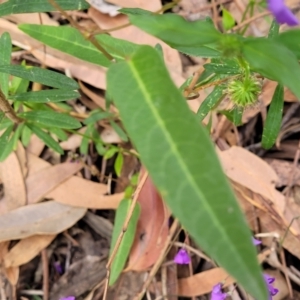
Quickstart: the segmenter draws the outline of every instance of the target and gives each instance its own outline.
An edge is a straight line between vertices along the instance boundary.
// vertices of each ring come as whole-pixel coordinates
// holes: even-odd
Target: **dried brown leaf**
[[[83,217],[86,212],[85,208],[74,207],[53,201],[46,202],[20,207],[1,216],[0,221],[0,241],[14,240],[29,237],[33,235],[40,235],[44,234],[47,235],[57,234],[74,225],[77,221]]]
[[[15,152],[12,152],[4,161],[0,163],[0,176],[1,180],[4,185],[5,194],[1,201],[4,203],[6,211],[9,211],[22,206],[26,204],[26,190],[24,181],[23,174],[20,163],[17,156]]]
[[[64,163],[48,167],[34,173],[29,176],[26,180],[27,193],[28,203],[32,204],[40,201],[44,197],[51,191],[64,182],[81,169],[82,169],[83,165],[79,163],[73,163],[67,162],[69,163]]]
[[[12,286],[16,286],[19,279],[19,267],[10,267],[5,269],[5,274],[8,280]]]
[[[44,249],[53,241],[57,234],[53,235],[36,235],[23,239],[19,242],[12,248],[9,251],[4,258],[4,265],[6,268],[13,267],[17,267],[22,265],[28,262],[38,255],[40,251]]]

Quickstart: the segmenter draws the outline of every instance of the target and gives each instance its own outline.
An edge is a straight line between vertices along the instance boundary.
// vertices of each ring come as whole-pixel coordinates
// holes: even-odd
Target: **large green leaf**
[[[138,202],[134,209],[132,217],[130,220],[127,228],[112,264],[111,268],[111,272],[109,282],[110,285],[113,285],[123,270],[129,254],[135,235],[137,222],[140,214],[140,207]],[[119,235],[122,231],[124,222],[129,211],[132,200],[123,199],[120,203],[116,212],[115,220],[112,237],[110,251],[111,253],[117,241]]]
[[[280,131],[283,111],[284,99],[284,89],[282,85],[278,84],[274,92],[273,96],[272,101],[269,108],[262,136],[262,146],[263,148],[268,149],[272,147],[275,142],[278,135]]]
[[[49,46],[64,52],[81,59],[101,66],[108,67],[111,63],[91,42],[84,38],[80,32],[74,28],[67,26],[53,26],[29,24],[22,24],[18,27],[27,34],[32,37]],[[117,39],[105,34],[96,35],[96,39],[102,47],[110,53],[115,59],[123,59],[132,54],[139,46],[125,40]]]
[[[10,64],[12,47],[11,40],[9,33],[5,32],[6,33],[3,33],[0,39],[0,50],[1,48],[0,55],[0,65],[5,65]],[[8,96],[9,80],[9,74],[5,73],[0,73],[0,86],[3,93],[6,97]]]
[[[221,37],[221,33],[215,29],[213,23],[208,20],[200,20],[193,22],[186,21],[183,17],[170,13],[162,15],[155,14],[141,9],[122,8],[120,11],[128,15],[130,22],[148,33],[157,37],[176,49],[177,46],[183,47],[190,46],[194,47],[216,42]]]
[[[282,33],[277,36],[276,39],[278,41],[284,45],[296,55],[299,60],[300,58],[300,30],[290,30]]]
[[[10,0],[0,5],[0,17],[7,15],[13,14],[24,13],[41,12],[45,12],[56,11],[56,9],[50,4],[48,0]],[[78,10],[87,9],[90,5],[84,0],[54,0],[62,9],[67,10]]]
[[[148,46],[142,46],[131,59],[111,66],[108,71],[107,78],[108,89],[119,111],[125,128],[139,152],[142,161],[161,194],[174,214],[199,245],[233,276],[257,299],[267,299],[267,291],[256,257],[255,249],[252,244],[249,230],[238,204],[223,172],[213,146],[206,129],[199,124],[196,117],[189,109],[187,103],[173,83],[160,56],[155,49]]]
[[[48,127],[53,127],[67,129],[73,129],[80,128],[81,126],[80,122],[78,121],[74,118],[66,114],[52,111],[30,111],[28,112],[20,113],[19,116],[24,119],[31,122],[34,122],[41,125]]]
[[[249,39],[244,41],[243,50],[243,54],[252,69],[266,77],[277,81],[283,85],[287,86],[299,99],[300,97],[300,67],[297,59],[293,53],[285,47],[272,39],[257,38],[255,39]]]
[[[17,77],[23,78],[33,82],[41,83],[47,86],[64,89],[78,89],[79,87],[76,81],[60,73],[36,67],[27,67],[20,65],[0,65],[0,72],[1,72],[13,75]]]
[[[41,103],[58,102],[75,99],[79,97],[80,97],[80,95],[77,91],[69,90],[55,89],[51,89],[53,90],[44,90],[29,92],[21,93],[9,96],[8,98],[11,100],[18,101],[22,101],[36,103]]]

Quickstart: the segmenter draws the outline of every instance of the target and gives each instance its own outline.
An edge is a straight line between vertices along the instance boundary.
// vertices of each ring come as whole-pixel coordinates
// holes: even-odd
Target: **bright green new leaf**
[[[36,110],[38,111],[30,111],[18,114],[22,118],[23,118],[28,121],[36,123],[42,126],[51,127],[61,128],[66,129],[74,129],[79,128],[81,127],[81,123],[74,118],[66,114],[52,111],[42,111]]]
[[[120,245],[111,267],[110,279],[109,280],[109,285],[113,285],[116,281],[124,268],[127,259],[135,236],[137,222],[140,214],[140,207],[138,203],[137,203],[134,209],[134,211]],[[119,235],[122,231],[124,222],[130,207],[132,200],[127,199],[123,199],[120,203],[118,208],[117,208],[114,225],[110,250],[110,255],[116,243],[116,242]]]
[[[162,15],[156,14],[140,9],[122,8],[120,12],[127,14],[131,23],[150,34],[155,36],[162,40],[174,48],[181,47],[191,47],[200,46],[218,41],[221,35],[219,31],[215,29],[214,25],[209,20],[201,20],[190,22],[178,15],[169,13]]]
[[[59,143],[54,140],[51,136],[40,128],[33,124],[27,123],[26,126],[28,126],[30,130],[38,136],[47,146],[60,154],[63,154],[64,152]]]
[[[229,11],[224,8],[222,10],[222,21],[223,27],[225,30],[229,30],[231,29],[235,26],[235,22],[236,23],[234,18]]]
[[[0,72],[10,74],[22,78],[29,80],[29,81],[41,83],[47,86],[64,89],[72,89],[74,90],[79,88],[79,87],[76,81],[60,73],[36,67],[27,67],[20,65],[0,65]]]
[[[250,232],[242,213],[222,169],[212,143],[206,130],[199,122],[196,117],[190,110],[185,100],[172,81],[169,74],[156,50],[148,46],[142,46],[131,59],[111,66],[108,71],[107,78],[108,90],[118,109],[125,128],[137,149],[142,161],[159,191],[173,213],[200,246],[206,252],[234,277],[257,299],[268,299],[267,292],[260,268],[257,262],[255,249],[252,244]]]
[[[284,46],[271,39],[257,38],[255,39],[249,39],[243,42],[243,54],[252,69],[257,72],[266,77],[277,81],[281,84],[286,86],[300,99],[300,67],[297,59],[293,53]]]
[[[21,93],[9,96],[8,99],[16,101],[28,102],[37,103],[43,103],[58,102],[70,100],[80,97],[80,95],[77,91],[71,90],[54,89],[50,90],[42,90],[38,91]]]
[[[11,14],[26,13],[48,12],[57,10],[50,4],[48,0],[10,0],[0,5],[0,17]],[[54,0],[63,10],[81,10],[89,8],[89,4],[84,0]]]
[[[275,142],[280,130],[281,126],[282,117],[284,101],[284,89],[282,85],[278,84],[274,92],[273,96],[272,101],[269,108],[262,136],[262,147],[266,149],[268,149],[272,147]]]
[[[206,98],[202,103],[199,108],[197,112],[197,117],[199,121],[202,121],[211,110],[224,98],[225,94],[224,92],[226,88],[227,87],[223,85],[219,85],[214,88],[214,89]]]
[[[1,48],[0,55],[0,65],[6,65],[10,64],[12,47],[11,40],[9,33],[5,32],[6,33],[3,33],[0,39],[0,50]],[[8,96],[9,82],[9,74],[0,72],[0,86],[3,93],[6,97]]]
[[[114,168],[117,176],[120,177],[121,175],[121,173],[124,161],[124,157],[122,152],[119,152],[117,156],[114,164]]]

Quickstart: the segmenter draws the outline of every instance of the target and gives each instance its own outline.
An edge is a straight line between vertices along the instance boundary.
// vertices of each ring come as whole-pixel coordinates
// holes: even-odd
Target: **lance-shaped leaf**
[[[10,0],[0,5],[0,17],[7,15],[14,14],[22,13],[45,12],[56,11],[57,9],[47,0]],[[55,3],[59,5],[63,10],[78,10],[87,9],[90,5],[84,0],[55,0]]]
[[[28,67],[20,65],[0,65],[0,72],[1,72],[13,75],[17,77],[23,78],[33,82],[41,83],[47,86],[64,89],[78,89],[79,87],[76,81],[60,73],[49,70],[36,67]]]
[[[5,32],[6,33],[3,33],[0,39],[0,50],[1,48],[0,57],[0,65],[5,65],[10,64],[12,47],[11,40],[9,33]],[[8,96],[9,80],[9,74],[5,73],[0,73],[0,83],[1,89],[3,93],[6,97]]]
[[[175,14],[167,14],[161,15],[152,13],[148,11],[140,9],[125,8],[120,10],[123,13],[127,14],[131,23],[150,34],[155,36],[162,40],[171,46],[175,48],[179,46],[181,47],[192,46],[200,46],[206,44],[213,43],[219,40],[221,36],[221,33],[215,29],[213,23],[208,20],[200,20],[192,22],[187,21],[182,17]]]
[[[118,63],[110,67],[107,77],[108,90],[119,110],[125,128],[139,152],[142,162],[148,170],[150,175],[161,194],[174,214],[199,245],[246,288],[256,299],[267,299],[267,291],[256,257],[255,249],[252,244],[250,232],[232,191],[224,174],[206,129],[199,124],[195,115],[190,111],[186,102],[172,81],[163,61],[157,51],[148,46],[142,46],[130,60]]]
[[[262,147],[266,149],[268,149],[272,147],[275,142],[280,130],[282,118],[283,109],[284,101],[284,89],[282,85],[278,84],[274,92],[273,96],[272,101],[269,108],[262,136]]]

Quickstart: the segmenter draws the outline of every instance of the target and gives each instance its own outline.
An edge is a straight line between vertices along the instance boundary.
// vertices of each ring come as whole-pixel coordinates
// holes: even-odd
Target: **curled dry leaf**
[[[57,234],[73,226],[77,221],[83,217],[86,212],[85,208],[74,207],[53,201],[49,201],[47,202],[39,203],[18,208],[1,216],[0,221],[0,241],[14,240],[29,237],[35,235],[40,235],[44,234],[47,235]]]
[[[141,209],[134,241],[129,258],[128,266],[125,270],[131,270],[138,271],[145,270],[156,262],[160,255],[168,234],[168,220],[170,214],[162,199],[151,180],[148,176],[139,194],[138,199]],[[141,172],[140,178],[143,178],[143,172]]]
[[[5,272],[6,278],[7,278],[11,285],[15,287],[17,285],[19,278],[19,274],[20,272],[19,267],[9,267],[4,270]]]
[[[21,166],[17,156],[15,152],[12,152],[4,161],[0,163],[0,177],[2,182],[4,186],[4,191],[5,191],[3,199],[0,201],[4,204],[1,208],[2,211],[0,213],[6,212],[25,205],[26,203],[26,190]]]
[[[38,255],[40,251],[44,249],[53,241],[56,236],[56,234],[52,235],[36,235],[23,239],[19,242],[12,248],[9,251],[4,258],[4,265],[6,268],[13,267],[17,267],[22,265],[28,262]]]

